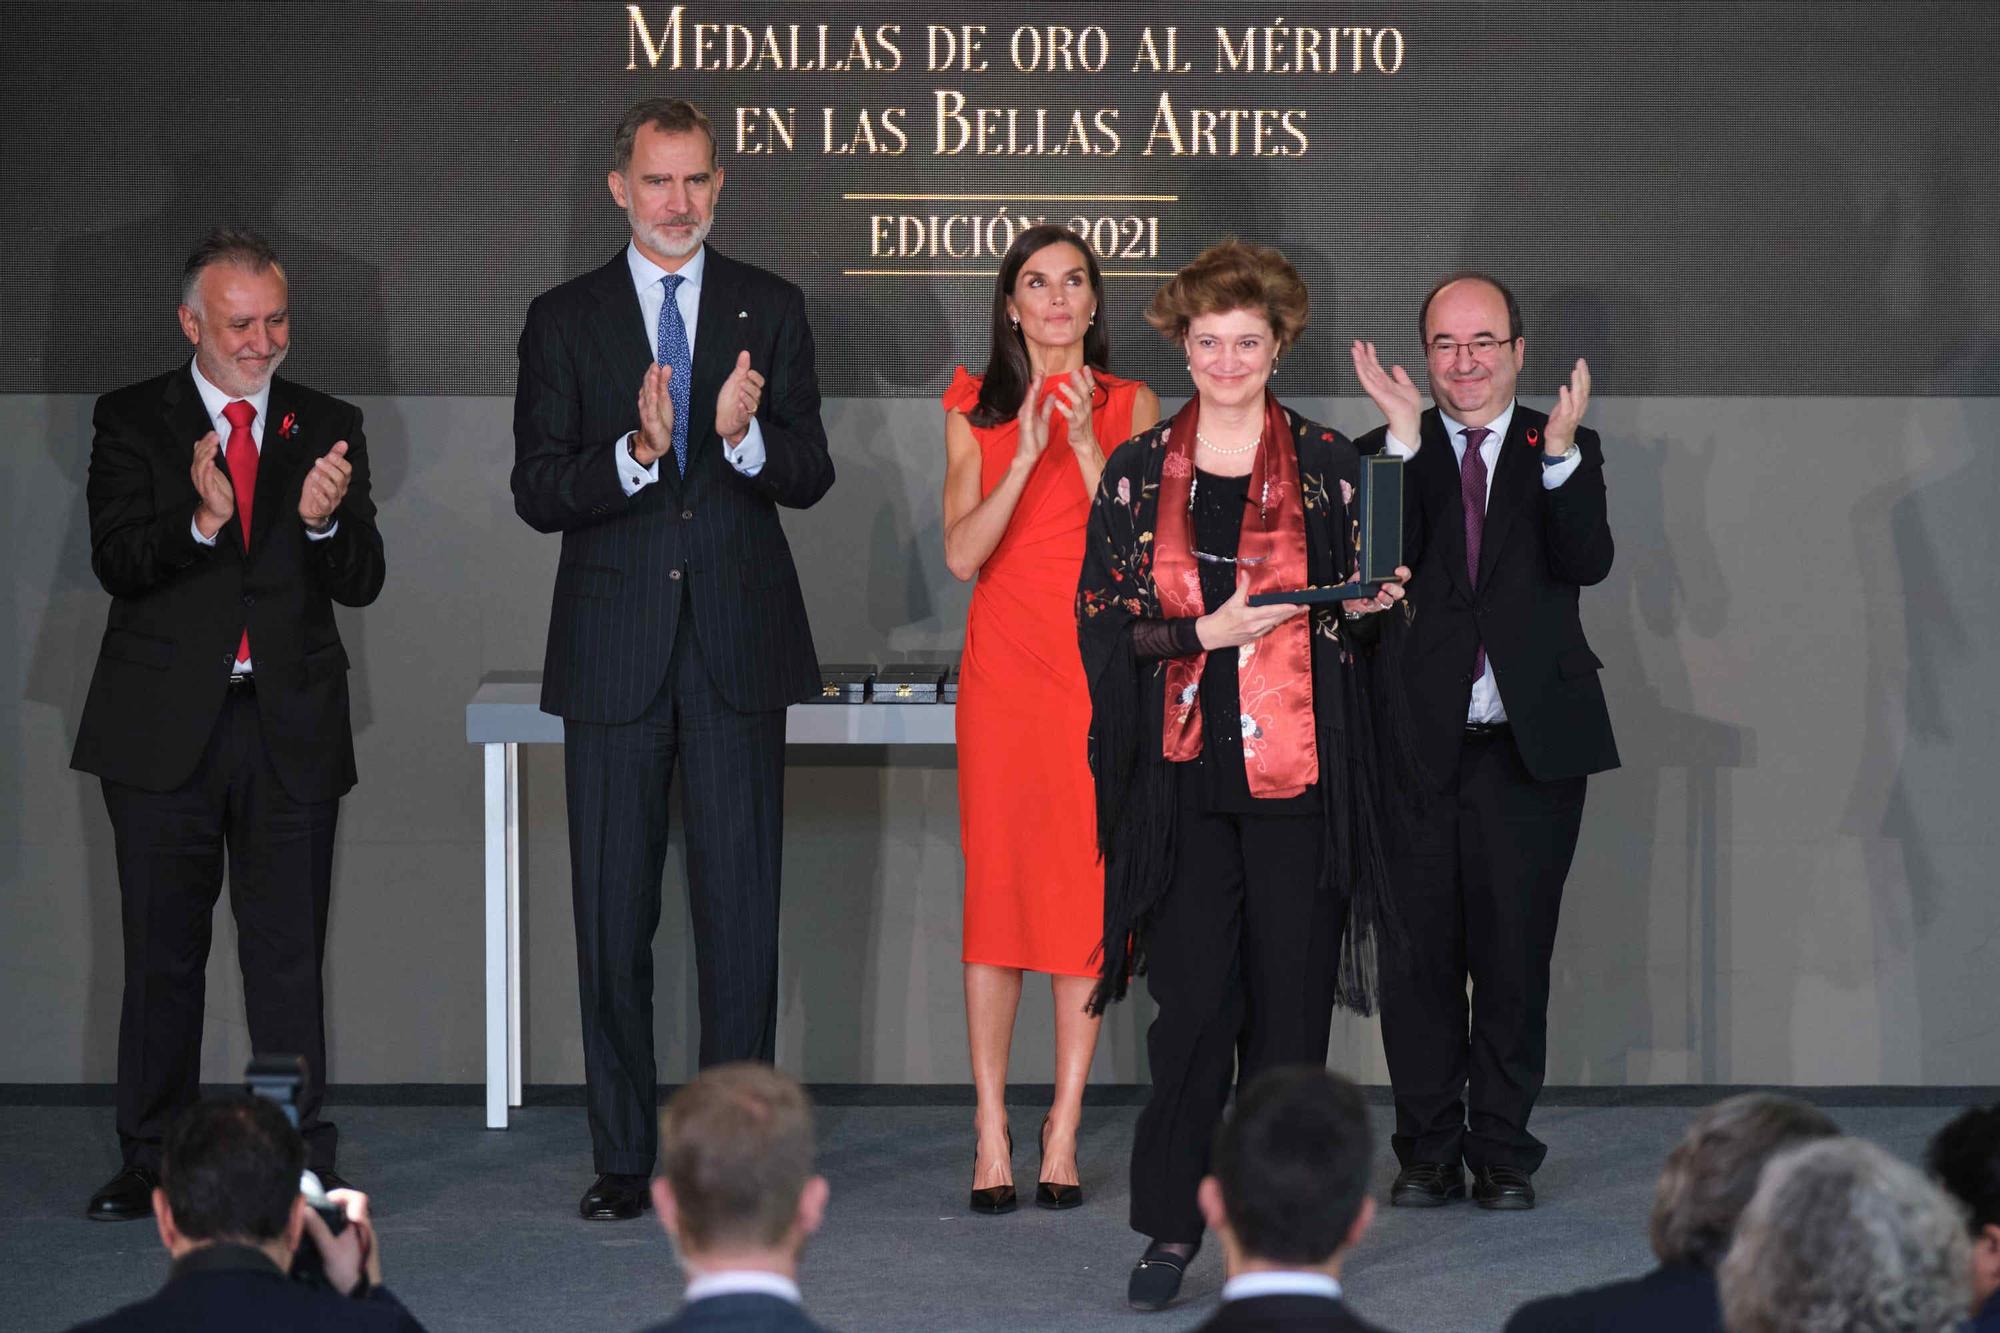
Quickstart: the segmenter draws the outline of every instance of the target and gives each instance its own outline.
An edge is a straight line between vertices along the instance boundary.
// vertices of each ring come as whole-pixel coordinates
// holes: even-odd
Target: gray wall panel
[[[1743,1082],[1956,1084],[2000,1081],[2000,1033],[1980,999],[2000,965],[2000,896],[1992,891],[2000,609],[1991,588],[2000,473],[1979,399],[1598,398],[1591,415],[1606,440],[1618,566],[1584,601],[1627,767],[1594,781],[1556,957],[1549,1078],[1556,1083]],[[391,576],[376,607],[340,615],[353,658],[361,786],[343,803],[328,977],[334,1081],[477,1081],[482,1067],[480,762],[462,739],[462,705],[483,671],[538,669],[557,545],[514,519],[505,486],[512,446],[504,398],[364,398]],[[120,949],[109,831],[95,784],[65,767],[107,601],[90,575],[82,489],[91,401],[84,396],[0,396],[6,525],[0,739],[0,1081],[107,1081],[113,1073]],[[811,1079],[950,1082],[966,1077],[959,977],[955,771],[946,755],[804,754],[789,774],[781,1059]],[[955,645],[968,594],[942,567],[937,512],[943,457],[936,405],[916,400],[836,400],[826,411],[841,479],[818,509],[787,517],[823,657],[886,657]],[[559,752],[529,749],[523,762],[530,1081],[581,1080]],[[661,1076],[678,1079],[691,1066],[692,973],[677,866],[656,954]],[[248,1054],[227,911],[218,912],[206,1072],[230,1078]],[[1143,997],[1108,1023],[1097,1077],[1143,1079]],[[1048,1079],[1048,991],[1035,985],[1024,1008],[1015,1065],[1022,1080]],[[1339,1024],[1332,1061],[1371,1080],[1385,1076],[1372,1022]],[[1297,405],[1351,431],[1372,424],[1364,401],[1298,399]]]

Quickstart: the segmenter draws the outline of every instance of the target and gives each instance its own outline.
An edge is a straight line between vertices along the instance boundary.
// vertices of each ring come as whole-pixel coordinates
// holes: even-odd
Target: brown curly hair
[[[1232,236],[1206,249],[1158,290],[1145,313],[1146,320],[1170,342],[1183,341],[1193,318],[1241,309],[1258,311],[1270,322],[1280,353],[1292,347],[1310,320],[1307,287],[1291,262],[1277,248],[1244,242]]]

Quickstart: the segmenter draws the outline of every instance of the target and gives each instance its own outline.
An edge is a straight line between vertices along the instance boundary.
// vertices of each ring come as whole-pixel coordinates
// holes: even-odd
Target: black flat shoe
[[[91,1221],[127,1221],[152,1216],[152,1192],[158,1184],[158,1173],[146,1168],[128,1165],[91,1196],[85,1214]]]
[[[581,1218],[594,1221],[627,1220],[638,1217],[649,1205],[649,1179],[644,1175],[602,1173],[583,1195],[578,1206]]]
[[[1491,1210],[1529,1210],[1536,1206],[1536,1196],[1530,1173],[1507,1165],[1477,1168],[1474,1173],[1473,1199],[1480,1208]]]
[[[1392,1206],[1429,1208],[1442,1206],[1452,1200],[1466,1197],[1466,1188],[1463,1170],[1457,1163],[1416,1162],[1404,1167],[1392,1184],[1390,1200]]]
[[[1156,1311],[1164,1308],[1178,1296],[1186,1269],[1199,1252],[1199,1244],[1185,1256],[1156,1241],[1151,1243],[1135,1266],[1128,1280],[1128,1304],[1141,1311]]]
[[[1052,1210],[1066,1210],[1080,1206],[1084,1200],[1081,1185],[1056,1183],[1044,1179],[1038,1181],[1035,1200],[1037,1207]],[[1042,1151],[1045,1159],[1049,1117],[1045,1116],[1042,1123],[1041,1138]],[[1080,1161],[1077,1169],[1080,1176]]]
[[[1016,1188],[1011,1184],[980,1188],[973,1188],[970,1192],[970,1208],[972,1212],[989,1215],[998,1215],[1013,1212],[1017,1206]],[[1013,1148],[1010,1128],[1007,1133],[1008,1153],[1011,1162]],[[977,1150],[975,1146],[975,1166],[977,1161]]]

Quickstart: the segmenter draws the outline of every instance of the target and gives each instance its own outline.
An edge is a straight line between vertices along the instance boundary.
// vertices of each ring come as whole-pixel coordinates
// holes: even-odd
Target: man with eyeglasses
[[[1591,392],[1588,366],[1579,358],[1549,415],[1514,399],[1526,348],[1519,305],[1504,283],[1483,273],[1453,273],[1434,285],[1419,314],[1434,405],[1427,410],[1404,368],[1384,369],[1373,344],[1357,341],[1351,349],[1359,381],[1387,420],[1356,447],[1407,459],[1404,555],[1413,572],[1402,616],[1402,674],[1432,797],[1395,846],[1390,866],[1408,949],[1383,951],[1381,980],[1383,1037],[1396,1106],[1394,1206],[1433,1207],[1464,1197],[1469,1166],[1474,1200],[1487,1209],[1528,1209],[1536,1203],[1532,1178],[1547,1150],[1526,1128],[1544,1077],[1550,965],[1562,891],[1577,843],[1588,775],[1619,765],[1595,657],[1579,623],[1578,591],[1607,577],[1613,557],[1598,436],[1580,425]]]

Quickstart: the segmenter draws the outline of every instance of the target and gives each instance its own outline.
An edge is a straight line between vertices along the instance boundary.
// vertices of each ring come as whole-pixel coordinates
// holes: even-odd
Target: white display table
[[[486,1123],[489,1128],[506,1128],[510,1106],[522,1104],[520,981],[520,836],[518,747],[522,744],[562,744],[563,720],[539,709],[540,677],[512,672],[485,677],[466,708],[466,739],[484,750],[486,1050]],[[949,704],[861,704],[798,704],[787,710],[787,745],[954,745],[956,706]]]

